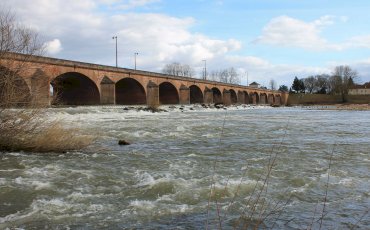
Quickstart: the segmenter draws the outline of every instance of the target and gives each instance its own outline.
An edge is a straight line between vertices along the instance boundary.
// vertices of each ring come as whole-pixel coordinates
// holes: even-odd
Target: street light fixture
[[[116,67],[118,67],[118,55],[117,42],[117,36],[113,36],[112,39],[115,39],[116,45],[115,43],[116,47]]]
[[[136,63],[136,58],[139,53],[137,52],[134,53],[135,65],[135,71],[137,66]]]

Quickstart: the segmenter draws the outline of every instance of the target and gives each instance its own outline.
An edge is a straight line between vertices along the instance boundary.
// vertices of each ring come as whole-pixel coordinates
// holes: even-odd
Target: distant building
[[[261,85],[256,82],[252,82],[250,85],[249,83],[249,87],[258,88],[259,88],[259,86]]]
[[[370,95],[370,82],[368,82],[362,85],[356,85],[350,88],[348,92],[349,95]]]

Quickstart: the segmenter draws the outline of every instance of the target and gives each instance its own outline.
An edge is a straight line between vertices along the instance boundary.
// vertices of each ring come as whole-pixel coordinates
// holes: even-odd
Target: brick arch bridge
[[[222,103],[226,105],[235,104],[262,104],[279,105],[286,104],[287,95],[283,92],[224,83],[185,77],[180,77],[144,71],[122,68],[58,59],[36,56],[29,56],[17,54],[10,54],[0,61],[0,67],[8,69],[17,73],[28,87],[29,92],[22,92],[30,94],[33,101],[43,104],[50,104],[52,96],[50,90],[50,85],[53,86],[54,94],[58,95],[58,104],[75,105],[120,104],[128,105],[139,104],[182,104],[205,103]],[[22,68],[18,70],[17,69],[22,63]]]

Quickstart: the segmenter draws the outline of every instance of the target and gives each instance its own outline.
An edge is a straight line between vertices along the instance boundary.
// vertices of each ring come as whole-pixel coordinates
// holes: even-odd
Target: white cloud
[[[96,2],[96,4],[104,5],[116,10],[127,10],[142,7],[147,6],[151,4],[161,2],[161,0],[90,0]]]
[[[62,50],[62,45],[59,39],[53,39],[53,40],[46,42],[45,45],[46,52],[49,54],[54,55],[58,53]]]
[[[310,66],[300,65],[274,64],[266,60],[257,57],[251,56],[230,56],[226,58],[225,62],[229,64],[233,64],[238,67],[239,72],[242,77],[242,84],[247,84],[247,74],[248,76],[248,83],[255,81],[261,84],[261,85],[268,86],[270,79],[274,79],[278,85],[286,85],[290,87],[293,79],[296,75],[300,78],[306,77],[312,75],[326,73],[330,73],[330,68],[322,67],[324,68]]]
[[[224,40],[211,38],[203,34],[189,32],[190,28],[196,23],[195,19],[190,17],[184,18],[172,17],[164,14],[136,13],[118,13],[114,10],[110,11],[110,7],[115,6],[136,7],[154,3],[159,0],[120,1],[116,0],[83,0],[79,1],[69,0],[56,0],[52,1],[38,0],[29,1],[23,0],[6,0],[21,17],[25,24],[37,29],[41,35],[45,34],[47,39],[58,37],[63,43],[63,50],[56,49],[56,43],[50,44],[50,53],[58,55],[55,57],[105,64],[114,64],[114,42],[110,37],[118,35],[118,62],[121,67],[133,67],[133,55],[136,51],[140,54],[137,58],[137,64],[139,68],[151,71],[160,71],[165,64],[175,61],[195,66],[201,65],[203,59],[216,59],[241,48],[241,43],[233,39]],[[100,11],[98,7],[103,7],[106,11]]]
[[[234,63],[241,66],[245,66],[247,68],[252,68],[250,67],[259,68],[264,68],[270,66],[271,64],[267,61],[261,58],[256,57],[252,56],[227,56],[226,59],[230,62]]]
[[[256,43],[266,44],[278,46],[291,47],[297,47],[309,50],[319,51],[322,50],[341,50],[341,46],[330,43],[320,36],[321,29],[326,26],[330,25],[334,23],[334,16],[324,16],[312,22],[307,22],[286,16],[280,16],[271,20],[263,29],[262,35],[255,40]]]
[[[306,22],[286,16],[282,16],[272,19],[263,29],[262,35],[257,38],[254,42],[258,44],[265,44],[286,47],[297,47],[312,51],[341,51],[354,48],[363,48],[370,49],[370,35],[355,36],[350,38],[345,41],[336,44],[328,42],[328,41],[320,36],[322,29],[333,24],[337,17],[328,15],[327,15],[311,22]],[[344,23],[349,19],[343,16],[338,19]]]
[[[221,6],[225,3],[224,2],[223,0],[217,0],[215,3],[216,5]]]
[[[335,17],[330,15],[326,15],[324,16],[323,16],[316,20],[314,20],[312,24],[317,27],[319,28],[322,27],[328,26],[334,24],[334,21]]]
[[[121,9],[130,9],[145,6],[154,3],[162,1],[160,0],[130,0],[128,1],[122,1],[126,3],[120,3],[118,7]]]
[[[341,16],[340,18],[341,22],[345,22],[344,23],[348,22],[349,18],[348,16]]]
[[[225,40],[213,39],[201,34],[192,33],[188,30],[196,21],[192,18],[177,18],[159,14],[136,14],[133,13],[129,14],[115,16],[113,19],[114,24],[119,25],[126,25],[122,27],[117,27],[119,39],[122,45],[127,47],[127,52],[132,53],[137,52],[141,53],[140,58],[141,64],[149,66],[153,70],[160,71],[165,64],[172,62],[180,62],[195,66],[200,65],[203,59],[213,59],[224,55],[230,52],[241,48],[241,43],[233,39]]]
[[[138,69],[150,71],[160,71],[164,65],[175,61],[193,66],[199,74],[204,66],[203,59],[207,60],[207,69],[212,70],[231,67],[235,67],[242,73],[249,72],[249,79],[268,85],[268,81],[273,78],[280,84],[290,84],[295,75],[301,77],[325,71],[327,69],[304,66],[277,65],[259,57],[235,55],[242,47],[242,43],[234,39],[221,39],[210,37],[204,34],[191,32],[192,27],[198,23],[194,18],[188,17],[182,18],[169,16],[164,14],[120,13],[110,8],[119,4],[130,4],[130,1],[110,0],[55,0],[51,1],[43,0],[3,0],[15,10],[23,23],[37,29],[41,36],[46,38],[48,54],[58,58],[108,65],[115,65],[115,42],[111,37],[118,35],[118,63],[120,67],[134,68],[134,53],[138,51],[137,62]],[[319,35],[321,29],[333,23],[333,16],[326,16],[309,23],[288,17],[282,16],[271,21],[265,28],[263,33],[258,42],[272,44],[290,46],[292,45],[309,49],[320,48],[333,48],[323,39]],[[144,4],[152,4],[156,1],[141,1],[135,3],[137,7]],[[366,45],[364,36],[364,42],[359,44]],[[100,11],[99,7],[105,9]]]
[[[350,48],[370,48],[370,35],[365,35],[361,36],[356,36],[351,38],[347,41],[346,46]]]

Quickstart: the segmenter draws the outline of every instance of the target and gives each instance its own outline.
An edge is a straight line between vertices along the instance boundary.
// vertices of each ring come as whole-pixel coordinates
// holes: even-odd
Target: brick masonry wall
[[[343,100],[341,95],[336,95],[316,94],[289,94],[287,105],[308,104],[336,104],[343,103]],[[347,95],[346,98],[346,103],[362,104],[366,104],[370,103],[370,95]]]

